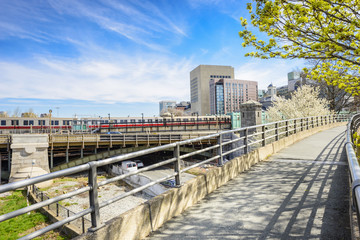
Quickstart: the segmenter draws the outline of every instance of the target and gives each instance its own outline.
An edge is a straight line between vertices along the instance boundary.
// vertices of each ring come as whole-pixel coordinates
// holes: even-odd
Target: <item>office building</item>
[[[226,114],[232,112],[236,112],[240,111],[240,106],[241,104],[250,100],[258,101],[258,85],[256,81],[252,81],[231,79],[217,79],[211,78],[209,83],[210,101],[210,114]]]
[[[191,110],[192,114],[205,115],[210,114],[210,102],[209,87],[209,83],[210,79],[218,80],[223,79],[234,79],[234,68],[230,66],[206,65],[200,65],[194,69],[190,73],[190,86],[191,106]]]
[[[294,72],[289,72],[288,75],[288,91],[290,92],[295,90],[302,85],[301,82],[301,77],[299,72],[293,71]]]
[[[167,109],[171,108],[175,108],[176,106],[176,101],[160,101],[159,104],[159,115],[163,114],[162,113],[167,111]]]

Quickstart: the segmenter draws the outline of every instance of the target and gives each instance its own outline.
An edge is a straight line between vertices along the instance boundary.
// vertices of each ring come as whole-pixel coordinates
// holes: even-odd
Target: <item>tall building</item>
[[[258,86],[256,81],[241,80],[231,79],[215,79],[211,78],[209,83],[210,101],[210,114],[226,114],[232,112],[239,112],[241,104],[250,100],[258,101]]]
[[[234,68],[230,66],[206,65],[200,65],[194,69],[190,73],[190,85],[191,107],[191,113],[196,114],[203,115],[210,114],[210,104],[209,87],[209,83],[210,79],[220,80],[221,79],[234,79]]]
[[[176,101],[160,101],[159,104],[159,114],[161,115],[163,111],[165,111],[169,108],[175,108],[176,106]]]
[[[296,90],[300,85],[301,87],[301,77],[299,72],[293,71],[294,72],[289,72],[288,75],[288,91],[290,92]]]

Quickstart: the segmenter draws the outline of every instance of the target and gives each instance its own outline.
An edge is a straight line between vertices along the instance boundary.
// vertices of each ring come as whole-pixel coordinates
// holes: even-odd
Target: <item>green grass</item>
[[[37,212],[32,212],[29,214],[24,214],[0,223],[0,240],[5,240],[17,239],[22,236],[29,234],[29,230],[40,224],[47,222],[47,217]],[[0,198],[0,215],[2,215],[27,206],[26,198],[23,195],[23,191],[15,191],[9,196]],[[63,239],[63,236],[56,236],[55,239]],[[41,237],[35,239],[46,239]]]

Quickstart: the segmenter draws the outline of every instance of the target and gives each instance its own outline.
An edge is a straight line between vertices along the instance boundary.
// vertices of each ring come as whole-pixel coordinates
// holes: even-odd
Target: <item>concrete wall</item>
[[[156,230],[173,217],[179,215],[189,207],[193,205],[218,188],[241,173],[247,170],[252,166],[260,161],[265,160],[271,155],[284,148],[300,140],[320,131],[334,127],[347,124],[345,123],[335,123],[329,125],[307,130],[290,136],[273,143],[227,162],[224,166],[217,168],[213,168],[204,174],[190,180],[185,183],[179,188],[174,188],[123,214],[107,222],[95,232],[89,232],[76,238],[77,240],[82,239],[141,239],[145,237],[152,231]]]
[[[12,158],[10,178],[11,183],[15,178],[18,180],[24,179],[27,177],[21,178],[19,175],[19,179],[15,176],[21,169],[38,167],[42,169],[48,173],[50,172],[49,168],[48,157],[48,134],[13,134],[12,137],[11,150],[12,148]]]

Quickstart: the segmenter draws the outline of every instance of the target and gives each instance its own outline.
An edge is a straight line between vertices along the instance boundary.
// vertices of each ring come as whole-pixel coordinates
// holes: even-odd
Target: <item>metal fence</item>
[[[175,178],[175,185],[181,186],[181,173],[185,172],[191,169],[214,161],[221,167],[226,160],[238,155],[247,153],[255,149],[295,133],[309,129],[337,122],[348,120],[348,115],[329,115],[294,119],[225,131],[209,135],[156,147],[92,162],[82,165],[66,169],[21,181],[0,186],[0,193],[9,191],[57,178],[88,171],[88,185],[77,190],[48,199],[44,199],[40,202],[32,205],[0,216],[0,222],[37,209],[58,203],[60,201],[89,191],[89,208],[75,214],[64,217],[64,219],[32,233],[20,239],[30,239],[57,228],[63,225],[90,214],[91,218],[91,229],[97,229],[100,225],[100,209],[130,195],[132,195],[156,184]],[[172,164],[174,168],[174,172],[165,177],[161,178],[105,201],[99,202],[98,193],[98,188],[107,184],[121,180],[133,175],[163,166],[168,164]],[[108,179],[98,183],[97,180],[97,172],[98,168],[122,161],[170,149],[173,151],[173,157],[171,158],[141,169]],[[216,138],[218,139],[217,143],[189,153],[181,154],[180,147],[190,145]],[[183,168],[180,167],[183,160],[202,153],[211,151],[213,154],[204,160]]]
[[[360,125],[360,114],[355,114],[350,120],[347,126],[346,141],[345,145],[350,172],[351,181],[351,185],[353,201],[353,206],[354,210],[356,210],[358,217],[360,212],[360,210],[359,212],[360,204],[360,169],[359,162],[356,155],[355,150],[356,146],[354,144],[354,138],[353,140],[354,133],[359,131]]]
[[[64,219],[76,214],[76,213],[67,208],[63,206],[58,202],[57,202],[47,206],[47,209],[55,213],[57,218],[58,217]],[[79,228],[79,230],[83,233],[85,233],[87,228],[91,227],[91,222],[87,217],[89,216],[83,216],[80,218],[78,218],[71,222],[74,226]],[[37,199],[42,201],[41,202],[45,200],[51,199],[50,198],[47,194],[42,191],[41,191],[34,185],[32,185],[30,189]]]

